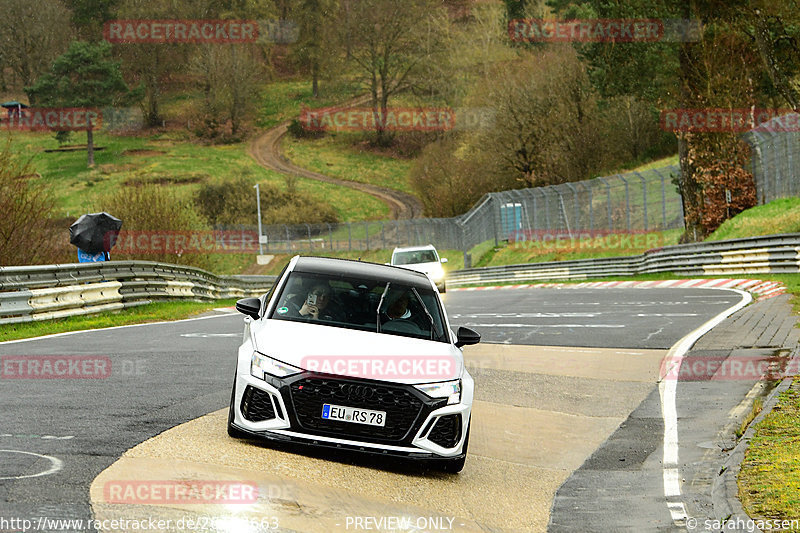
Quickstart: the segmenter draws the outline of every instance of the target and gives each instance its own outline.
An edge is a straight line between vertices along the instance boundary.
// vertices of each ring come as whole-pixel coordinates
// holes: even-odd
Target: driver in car
[[[411,317],[411,312],[408,307],[409,303],[409,296],[407,291],[402,291],[397,294],[393,294],[394,298],[395,299],[391,300],[386,310],[386,315],[390,320],[403,319],[407,319]]]

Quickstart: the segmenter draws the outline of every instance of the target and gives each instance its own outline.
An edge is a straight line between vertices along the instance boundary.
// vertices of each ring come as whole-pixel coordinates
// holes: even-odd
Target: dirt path
[[[387,188],[331,177],[299,167],[290,162],[281,151],[280,140],[287,132],[289,122],[287,121],[267,131],[252,141],[249,147],[249,153],[261,166],[278,172],[321,181],[357,190],[371,195],[379,199],[388,205],[393,219],[402,219],[417,218],[421,216],[423,210],[421,202],[411,194]]]

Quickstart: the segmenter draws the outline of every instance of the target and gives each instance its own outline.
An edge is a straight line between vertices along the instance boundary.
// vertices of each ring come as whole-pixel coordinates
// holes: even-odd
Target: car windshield
[[[418,250],[414,251],[408,251],[396,252],[393,257],[392,265],[402,265],[424,263],[437,262],[436,253],[432,250]]]
[[[277,297],[277,302],[268,318],[273,319],[317,323],[322,325],[375,332],[444,342],[448,342],[440,303],[434,291],[428,288],[414,287],[386,280],[368,280],[308,273],[292,272]]]

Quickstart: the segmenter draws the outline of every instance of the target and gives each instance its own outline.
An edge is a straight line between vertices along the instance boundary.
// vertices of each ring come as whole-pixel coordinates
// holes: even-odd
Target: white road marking
[[[639,317],[682,317],[699,316],[699,313],[666,313],[662,314],[656,313],[651,314],[645,313],[639,313],[632,316]]]
[[[541,324],[526,324],[504,323],[470,323],[469,327],[499,327],[522,328],[529,328],[533,329],[538,328],[623,328],[627,326],[620,324]]]
[[[36,453],[16,450],[0,449],[0,453],[15,453],[32,456],[48,460],[51,464],[50,468],[39,473],[16,476],[6,476],[0,477],[0,480],[12,480],[37,477],[49,475],[60,471],[63,467],[63,462],[57,458]]]
[[[477,318],[481,317],[502,318],[593,318],[602,313],[544,313],[538,312],[536,313],[486,313],[464,314],[453,314],[449,316],[452,318]]]
[[[233,337],[241,337],[241,334],[237,333],[188,333],[186,334],[182,334],[179,336],[189,338],[210,338]]]
[[[159,325],[174,324],[184,322],[196,321],[223,318],[229,318],[233,314],[221,314],[170,321],[152,322],[139,324],[134,324],[84,330],[66,332],[47,335],[23,339],[0,342],[0,345],[29,342],[60,337],[99,331],[107,331],[125,328],[132,328]]]
[[[677,379],[682,361],[685,355],[698,339],[731,315],[747,305],[752,301],[752,297],[749,293],[736,289],[721,289],[737,292],[741,297],[739,303],[725,310],[679,340],[676,344],[671,347],[664,360],[664,376],[672,376],[665,379],[661,378],[659,384],[659,390],[662,407],[662,415],[664,426],[663,449],[663,458],[662,463],[664,492],[668,508],[674,523],[679,526],[683,526],[688,518],[685,505],[681,500],[679,457],[679,447],[678,424],[676,403],[677,387],[678,383]]]

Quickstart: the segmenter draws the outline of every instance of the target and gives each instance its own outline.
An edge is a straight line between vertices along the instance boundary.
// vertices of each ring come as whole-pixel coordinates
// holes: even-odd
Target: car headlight
[[[442,267],[438,265],[438,268],[433,268],[429,275],[431,276],[434,281],[440,281],[445,277],[445,273]]]
[[[251,359],[251,375],[260,379],[264,379],[264,375],[268,374],[272,376],[281,378],[302,372],[302,369],[278,361],[260,353],[254,352]]]
[[[435,398],[447,398],[447,404],[450,405],[459,403],[461,399],[461,379],[451,381],[436,383],[414,385],[414,387],[430,397]]]

